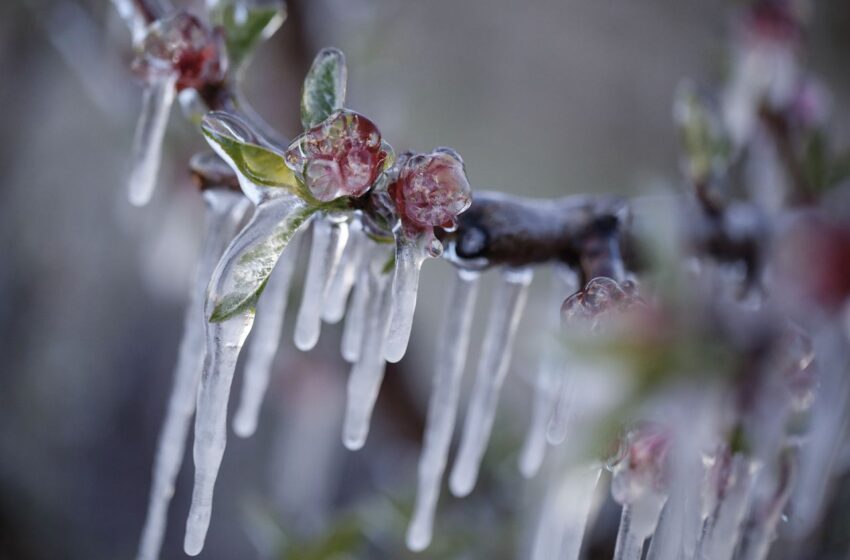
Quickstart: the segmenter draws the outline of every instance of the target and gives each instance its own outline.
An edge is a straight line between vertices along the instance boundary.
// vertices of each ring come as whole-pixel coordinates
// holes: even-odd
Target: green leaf
[[[278,224],[267,238],[240,256],[231,274],[235,279],[235,288],[217,301],[209,318],[210,322],[221,322],[254,308],[278,259],[294,235],[315,212],[326,208],[322,205],[310,205],[300,208],[289,214]]]
[[[292,170],[288,168],[283,155],[248,140],[252,137],[245,124],[238,120],[235,116],[220,112],[212,112],[205,116],[202,123],[202,132],[216,152],[240,173],[253,183],[264,186],[284,188],[303,199],[314,204],[318,203],[307,189],[296,177]]]
[[[212,21],[224,29],[227,52],[231,64],[235,67],[239,67],[249,56],[260,42],[268,38],[278,29],[285,19],[286,15],[285,3],[278,0],[271,1],[248,7],[238,6],[232,2],[219,2],[213,12],[211,17]]]
[[[327,48],[320,51],[315,58],[304,82],[301,105],[301,120],[305,129],[311,128],[323,121],[333,112],[342,108],[344,103],[346,88],[347,72],[343,53],[336,48]]]

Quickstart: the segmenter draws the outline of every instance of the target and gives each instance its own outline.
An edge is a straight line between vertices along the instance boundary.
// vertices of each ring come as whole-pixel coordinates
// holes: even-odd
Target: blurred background
[[[60,559],[132,558],[146,509],[152,459],[167,400],[201,228],[202,201],[192,186],[184,162],[204,145],[194,127],[175,117],[169,125],[157,193],[151,205],[135,209],[126,202],[125,177],[142,90],[129,71],[130,35],[107,0],[6,0],[0,4],[0,235],[0,559]],[[349,72],[348,106],[373,118],[397,149],[426,150],[448,144],[463,154],[473,187],[539,197],[584,193],[634,193],[677,184],[679,150],[670,112],[675,86],[685,76],[707,84],[722,78],[732,3],[690,0],[486,2],[482,1],[290,0],[289,18],[251,63],[245,87],[256,109],[287,136],[298,133],[298,96],[303,77],[316,50],[333,45],[347,53]],[[452,272],[444,262],[426,264],[411,348],[403,361],[388,368],[369,441],[361,452],[347,452],[339,442],[347,366],[338,356],[340,327],[325,327],[318,347],[306,355],[293,349],[290,319],[256,436],[246,441],[230,435],[204,558],[408,558],[403,539],[415,487],[416,468],[432,372],[435,337],[443,311],[442,288]],[[537,341],[531,334],[548,307],[545,270],[533,285],[480,484],[465,501],[441,494],[434,545],[420,558],[515,558],[526,535],[538,489],[517,473],[517,454],[528,420]],[[808,65],[831,89],[839,146],[850,140],[850,2],[835,0],[816,4],[808,38]],[[192,460],[185,461],[172,506],[162,558],[182,558],[182,535],[191,490]],[[610,558],[619,512],[607,503],[585,545],[589,558]],[[826,527],[802,558],[845,558],[848,534]],[[838,493],[836,527],[849,527],[850,486],[845,481]],[[482,322],[488,309],[486,292],[476,320]]]

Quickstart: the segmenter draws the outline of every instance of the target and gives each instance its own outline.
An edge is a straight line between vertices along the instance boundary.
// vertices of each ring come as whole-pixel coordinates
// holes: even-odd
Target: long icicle
[[[240,403],[233,419],[233,430],[239,437],[250,437],[255,433],[264,395],[267,389],[274,360],[280,341],[286,310],[290,284],[296,264],[302,238],[299,234],[292,240],[271,274],[267,285],[258,302],[253,334],[248,340],[247,357],[244,368],[244,377]]]
[[[408,529],[406,541],[409,548],[414,551],[424,550],[431,543],[434,517],[455,423],[460,392],[460,384],[465,364],[478,285],[478,272],[458,270],[450,295],[437,347],[435,370],[432,393],[430,398],[422,451],[418,469],[418,489],[412,519]]]
[[[341,256],[337,267],[328,284],[324,305],[322,311],[322,320],[330,324],[338,323],[344,316],[348,298],[354,284],[358,269],[358,264],[361,262],[366,241],[366,237],[362,230],[362,225],[359,219],[355,219],[349,226],[349,232],[348,241]]]
[[[666,496],[648,488],[643,494],[632,502],[623,504],[620,524],[616,541],[614,560],[640,560],[645,542],[654,532],[659,520],[662,509],[666,500]]]
[[[304,291],[295,326],[294,339],[296,347],[303,351],[310,351],[317,344],[321,330],[321,314],[327,288],[348,238],[347,225],[332,222],[329,217],[317,216],[313,225],[313,234],[307,273],[305,279]]]
[[[355,276],[357,280],[346,315],[341,341],[341,354],[344,360],[352,364],[357,362],[360,356],[363,335],[366,329],[366,315],[370,297],[369,282],[369,262],[368,249],[369,241],[365,239],[361,241],[364,247],[361,258],[356,267]]]
[[[577,560],[590,512],[596,487],[601,473],[601,469],[585,466],[574,466],[557,480],[554,488],[545,499],[532,547],[531,560]]]
[[[459,451],[450,478],[450,489],[455,496],[464,496],[469,494],[475,485],[480,465],[491,433],[499,398],[499,392],[509,366],[514,339],[527,296],[527,291],[533,274],[530,269],[504,271],[493,296],[490,316],[482,345],[481,355],[466,417]]]
[[[386,339],[391,302],[390,275],[384,271],[388,255],[382,246],[374,246],[369,261],[369,298],[359,359],[352,367],[347,386],[347,401],[343,432],[343,443],[350,450],[360,449],[365,443],[368,434],[371,417],[383,377],[386,365],[383,352]]]
[[[143,94],[142,110],[138,121],[133,142],[128,190],[129,201],[136,206],[143,206],[148,203],[153,193],[160,164],[163,140],[170,110],[176,94],[175,86],[177,77],[174,73],[158,78],[146,87]]]
[[[761,502],[752,507],[748,528],[745,532],[739,549],[735,555],[735,560],[766,560],[772,543],[776,537],[777,531],[784,510],[791,495],[796,475],[797,461],[796,450],[787,449],[779,457],[779,469],[770,495]]]
[[[701,560],[731,560],[741,533],[741,527],[748,509],[752,487],[755,479],[756,469],[752,462],[741,455],[736,455],[731,458],[731,463],[727,480],[722,481],[724,488],[722,492],[718,492],[718,501],[714,511],[707,521],[705,530],[698,544],[696,559]]]
[[[562,360],[554,346],[556,340],[552,338],[543,341],[538,366],[532,417],[519,458],[519,469],[524,477],[531,478],[538,472],[545,455],[547,426],[553,413],[561,384]],[[560,304],[577,289],[577,277],[570,269],[560,269],[556,268],[553,272],[550,298],[546,324],[548,332],[557,332],[560,324]]]
[[[632,528],[632,507],[629,503],[622,507],[621,517],[615,547],[614,560],[640,560],[642,556],[644,540],[638,537]]]
[[[206,205],[206,221],[201,250],[184,322],[184,329],[174,373],[174,380],[164,422],[159,436],[153,468],[153,475],[148,507],[137,554],[137,560],[155,560],[159,557],[165,532],[168,510],[174,491],[174,484],[183,461],[187,435],[194,410],[198,384],[203,366],[205,349],[204,328],[204,302],[208,280],[223,251],[235,233],[249,205],[248,200],[239,194],[222,190],[208,190],[203,193]]]
[[[392,287],[392,307],[385,351],[385,357],[388,362],[395,363],[401,360],[406,352],[411,333],[418,292],[419,278],[422,264],[429,255],[427,250],[432,238],[424,236],[409,238],[402,234],[397,234],[396,264]]]
[[[207,350],[197,404],[194,450],[195,478],[192,503],[187,521],[184,550],[193,557],[202,551],[210,521],[214,487],[226,443],[226,426],[227,408],[233,375],[240,350],[252,326],[255,312],[249,309],[221,322],[207,322],[206,327]],[[294,230],[302,223],[306,202],[294,196],[283,194],[258,205],[251,220],[234,239],[219,262],[212,276],[205,314],[208,318],[212,313],[212,307],[223,295],[234,291],[240,279],[236,272],[244,255],[250,251],[267,244],[269,239]],[[277,259],[276,255],[269,264],[273,267]]]

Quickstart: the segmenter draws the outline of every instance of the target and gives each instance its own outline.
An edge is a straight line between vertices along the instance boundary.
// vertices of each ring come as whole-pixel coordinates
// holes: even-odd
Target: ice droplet
[[[322,320],[330,324],[338,323],[344,316],[347,301],[356,277],[358,263],[362,260],[366,239],[362,229],[362,225],[359,219],[355,219],[349,226],[349,235],[337,267],[328,285],[324,306],[322,312]]]
[[[337,266],[348,237],[348,229],[346,225],[333,222],[323,215],[314,220],[312,241],[307,274],[305,280],[304,291],[295,326],[294,339],[296,347],[303,351],[311,350],[318,341],[321,329],[321,313],[329,281]]]
[[[203,310],[208,280],[219,258],[234,234],[249,205],[249,201],[237,193],[217,189],[204,191],[206,206],[206,222],[200,255],[184,321],[184,330],[179,349],[172,390],[157,446],[148,509],[137,555],[137,560],[156,560],[159,556],[166,527],[168,508],[174,492],[174,484],[182,464],[190,421],[195,409],[195,398],[203,365],[205,349],[204,328],[205,319]]]
[[[194,450],[195,480],[191,507],[187,521],[184,549],[191,556],[199,554],[203,547],[210,520],[214,487],[226,443],[226,426],[227,408],[232,380],[239,353],[254,321],[254,311],[250,308],[220,322],[207,322],[206,327],[207,350],[197,403]],[[217,265],[211,279],[205,312],[206,316],[210,316],[216,303],[226,295],[240,290],[240,282],[246,282],[243,257],[251,251],[267,246],[269,238],[282,232],[295,230],[303,218],[302,213],[307,204],[299,198],[288,194],[280,194],[258,205],[251,220],[234,239]],[[273,262],[258,263],[257,267],[275,266],[278,256],[266,255],[264,250],[264,257]]]
[[[132,151],[131,167],[128,186],[129,200],[134,206],[142,206],[148,203],[153,192],[160,163],[163,140],[170,110],[174,100],[176,91],[175,86],[177,79],[177,74],[167,74],[155,78],[145,89],[143,95],[142,109],[136,128]]]
[[[450,478],[450,489],[455,496],[464,496],[470,493],[476,482],[481,461],[488,443],[498,403],[500,389],[509,366],[514,339],[527,296],[527,290],[533,275],[530,269],[505,271],[496,287],[482,347],[481,355],[466,417],[459,451]]]
[[[538,366],[532,417],[520,455],[518,468],[524,477],[531,478],[538,472],[545,455],[547,426],[553,412],[561,384],[562,360],[555,346],[556,340],[552,337],[543,340]],[[560,307],[563,301],[577,289],[577,276],[567,268],[553,270],[548,313],[545,326],[548,332],[555,333],[560,329]]]
[[[577,560],[580,550],[596,487],[601,473],[599,468],[574,467],[562,475],[546,498],[540,517],[532,548],[531,560]]]
[[[253,334],[248,340],[248,354],[244,369],[244,376],[240,404],[233,420],[233,430],[239,437],[249,437],[255,433],[264,395],[267,389],[274,360],[280,341],[286,310],[290,284],[296,264],[302,236],[298,235],[290,242],[269,278],[267,285],[258,302]]]
[[[420,271],[425,258],[429,256],[430,244],[433,238],[430,234],[410,238],[400,233],[396,235],[397,241],[395,271],[392,286],[392,309],[385,353],[386,360],[392,363],[396,363],[402,359],[406,351],[412,328],[417,296]]]
[[[422,451],[418,471],[418,488],[414,510],[407,534],[407,547],[414,551],[424,550],[431,542],[434,517],[455,423],[460,392],[460,384],[465,364],[478,285],[478,273],[459,269],[450,294],[438,343],[432,393],[430,398]]]
[[[368,287],[369,293],[359,358],[352,367],[347,386],[347,401],[343,432],[343,443],[350,450],[360,449],[365,443],[368,433],[371,416],[385,370],[384,349],[386,339],[391,293],[389,289],[391,276],[383,270],[388,257],[385,247],[378,245],[372,247],[368,269]]]

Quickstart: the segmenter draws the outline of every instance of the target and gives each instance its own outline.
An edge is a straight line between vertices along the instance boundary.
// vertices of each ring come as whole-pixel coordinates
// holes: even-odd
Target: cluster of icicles
[[[251,205],[244,196],[222,189],[204,190],[207,209],[205,233],[197,276],[186,318],[172,394],[155,461],[153,486],[139,558],[157,558],[161,546],[167,510],[184,452],[191,416],[195,413],[195,486],[185,539],[185,552],[194,555],[201,551],[210,519],[214,485],[225,447],[227,410],[230,388],[239,353],[253,325],[254,334],[249,338],[241,399],[233,420],[233,431],[244,438],[253,435],[281,335],[292,275],[304,233],[297,233],[276,264],[254,312],[247,312],[222,322],[207,323],[204,307],[208,286],[215,291],[217,280],[227,276],[226,270],[255,244],[269,237],[299,210],[300,199],[277,190],[254,185],[252,191],[262,194],[248,224],[230,241]],[[343,432],[344,445],[353,450],[363,447],[387,361],[396,362],[404,356],[411,330],[420,268],[429,252],[400,242],[395,255],[395,273],[388,273],[385,266],[392,256],[391,245],[371,240],[356,215],[320,215],[312,219],[312,236],[304,289],[294,329],[294,345],[304,351],[313,348],[319,339],[322,322],[336,323],[346,318],[340,347],[343,358],[352,364]],[[433,395],[430,401],[420,472],[419,497],[407,540],[412,549],[423,550],[431,540],[432,522],[455,421],[480,272],[459,269],[449,297],[449,310],[440,337]],[[463,496],[472,491],[493,423],[500,387],[507,371],[513,341],[533,272],[527,270],[503,272],[496,299],[488,325],[460,451],[451,479],[452,492]],[[545,425],[536,427],[525,468],[534,470],[542,458]]]
[[[242,393],[231,427],[241,437],[253,435],[279,341],[297,255],[305,234],[298,232],[277,263],[255,311],[220,323],[207,323],[204,308],[209,277],[221,277],[221,271],[253,241],[265,237],[296,209],[297,199],[287,195],[271,197],[258,204],[248,225],[236,233],[250,206],[245,197],[220,188],[204,191],[207,209],[204,243],[186,320],[172,394],[155,461],[153,486],[139,558],[158,558],[165,527],[168,506],[185,449],[189,425],[197,401],[194,456],[196,481],[185,539],[185,551],[193,556],[201,551],[211,516],[213,489],[224,450],[229,392],[238,356],[252,326],[254,333],[248,340]],[[623,508],[615,559],[641,559],[646,541],[652,536],[649,559],[733,559],[765,559],[790,491],[790,475],[780,475],[759,505],[750,505],[757,464],[724,448],[708,459],[701,452],[699,435],[638,428],[626,437],[624,457],[609,467],[613,472],[612,493]],[[295,346],[307,351],[317,343],[322,323],[345,321],[341,344],[342,357],[352,364],[342,442],[352,451],[364,445],[387,359],[398,361],[406,349],[422,256],[399,253],[395,275],[385,271],[390,246],[370,240],[356,214],[347,218],[335,215],[314,217],[307,275],[294,330]],[[585,397],[564,372],[565,363],[554,342],[540,354],[532,418],[518,464],[525,478],[538,474],[549,446],[555,446],[549,489],[543,503],[530,555],[533,560],[578,559],[585,529],[594,514],[594,496],[605,464],[576,465],[569,456],[577,416],[591,413],[575,400]],[[424,550],[431,542],[434,516],[455,426],[480,273],[459,267],[447,295],[447,311],[440,333],[421,458],[416,502],[406,542],[412,550]],[[532,270],[501,269],[488,320],[457,456],[448,480],[452,494],[463,497],[472,491],[493,425],[501,386],[507,373],[513,342],[532,276]],[[552,300],[558,303],[576,291],[576,276],[568,269],[556,266],[551,289]],[[621,288],[610,279],[595,279],[581,294],[600,289],[604,298]],[[547,327],[557,330],[560,319],[559,307],[554,304]],[[742,524],[752,523],[742,543]],[[672,465],[662,476],[663,462]],[[758,506],[757,516],[745,515]],[[576,361],[569,369],[583,367]]]

